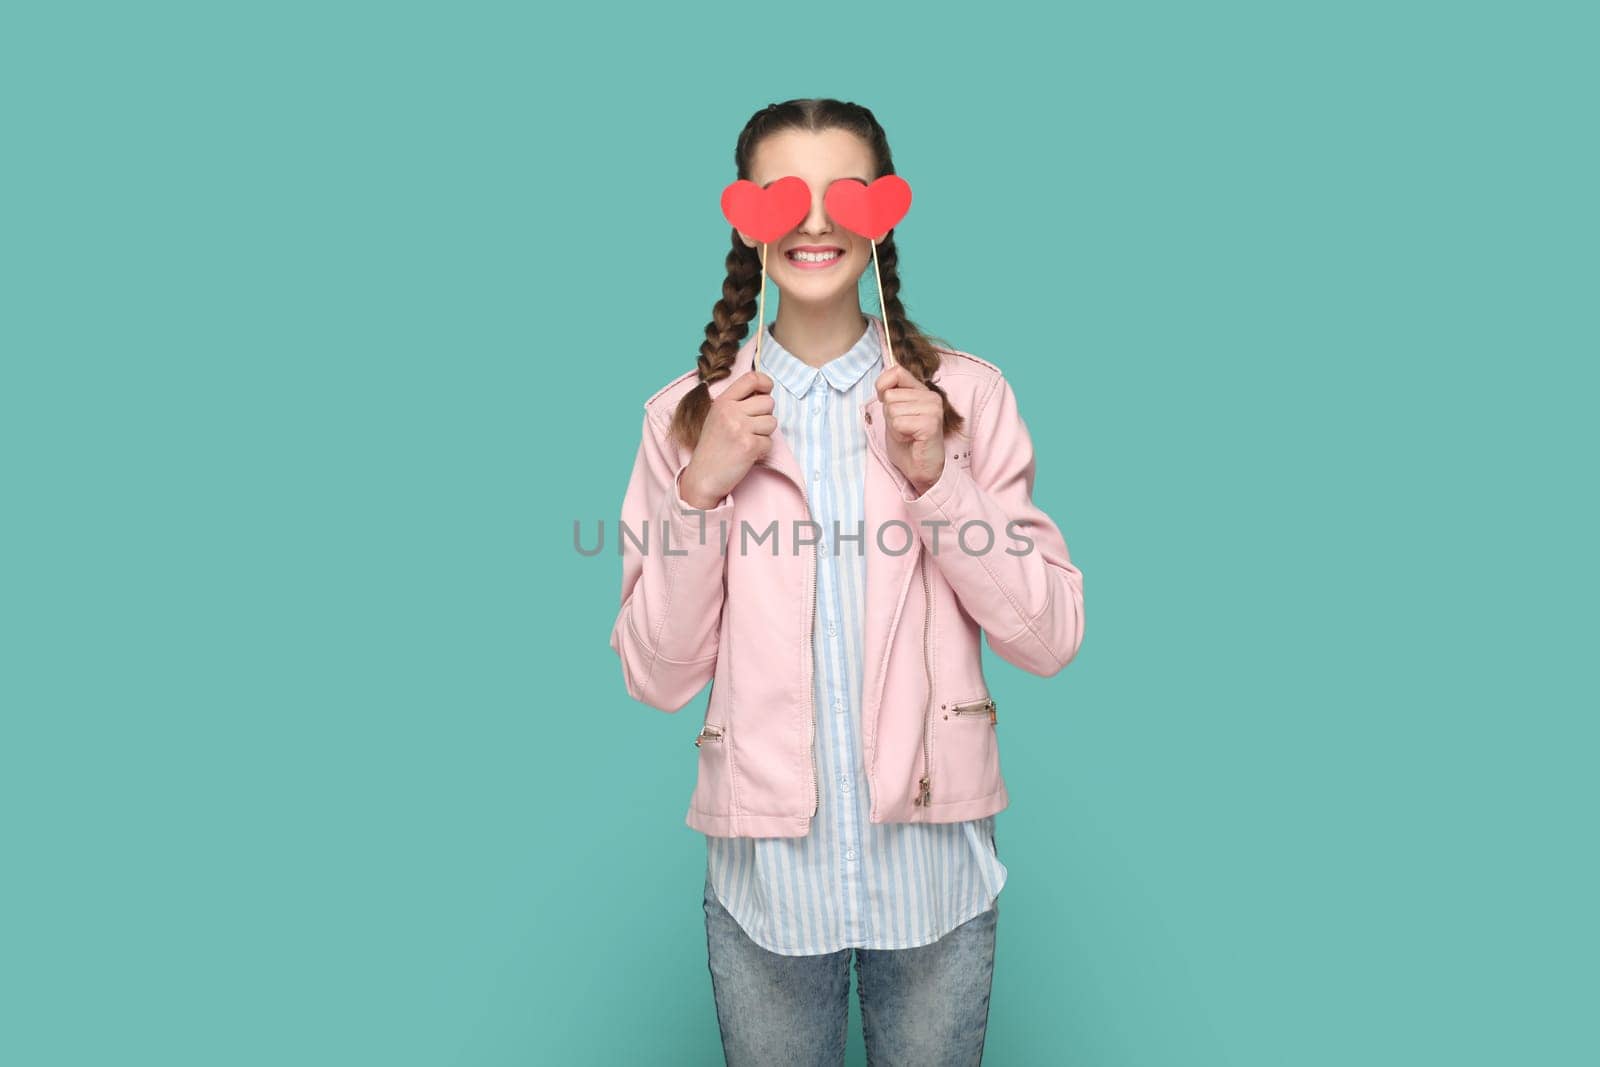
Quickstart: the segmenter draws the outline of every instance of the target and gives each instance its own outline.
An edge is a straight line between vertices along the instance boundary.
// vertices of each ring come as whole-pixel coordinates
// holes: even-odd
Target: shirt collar
[[[784,348],[773,335],[770,323],[765,327],[760,360],[760,368],[797,398],[804,398],[815,381],[825,379],[836,390],[844,392],[853,387],[868,370],[879,366],[881,359],[881,326],[878,316],[866,314],[868,325],[860,339],[846,352],[817,368],[810,366]]]

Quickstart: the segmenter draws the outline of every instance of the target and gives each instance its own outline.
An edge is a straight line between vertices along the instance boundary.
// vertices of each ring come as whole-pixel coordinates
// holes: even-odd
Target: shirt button
[[[848,778],[842,778],[840,782],[841,791],[847,794],[850,790],[850,784]]]
[[[856,853],[854,849],[848,849],[845,854],[846,858],[853,861],[856,857]]]

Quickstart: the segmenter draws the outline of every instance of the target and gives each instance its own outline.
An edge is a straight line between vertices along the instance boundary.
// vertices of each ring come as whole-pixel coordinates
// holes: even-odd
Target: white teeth
[[[838,258],[840,253],[836,251],[823,253],[818,253],[802,251],[795,251],[790,253],[791,258],[809,262],[825,262]]]

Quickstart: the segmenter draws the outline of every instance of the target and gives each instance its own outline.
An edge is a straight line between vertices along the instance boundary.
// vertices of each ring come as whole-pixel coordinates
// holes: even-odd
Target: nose
[[[831,221],[828,216],[824,205],[825,187],[821,189],[812,189],[810,209],[801,224],[800,229],[807,234],[818,234],[826,232],[831,229]]]

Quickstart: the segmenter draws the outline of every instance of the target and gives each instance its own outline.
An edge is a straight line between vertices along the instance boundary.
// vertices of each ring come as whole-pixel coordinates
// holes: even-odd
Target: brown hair
[[[726,257],[726,273],[721,297],[714,305],[698,361],[699,382],[678,402],[670,433],[689,449],[695,448],[711,404],[709,385],[728,376],[749,324],[756,317],[761,276],[760,250],[745,246],[736,228],[730,230],[732,246]],[[874,157],[878,177],[895,172],[886,134],[869,109],[850,102],[824,98],[791,100],[770,105],[753,115],[740,133],[734,153],[737,178],[748,179],[753,151],[763,138],[781,130],[796,129],[814,132],[837,128],[854,133],[868,145]],[[947,435],[963,432],[964,421],[940,386],[930,380],[942,363],[941,349],[907,316],[899,298],[898,255],[892,230],[877,242],[878,267],[883,291],[883,320],[897,361],[944,399],[944,431]]]

